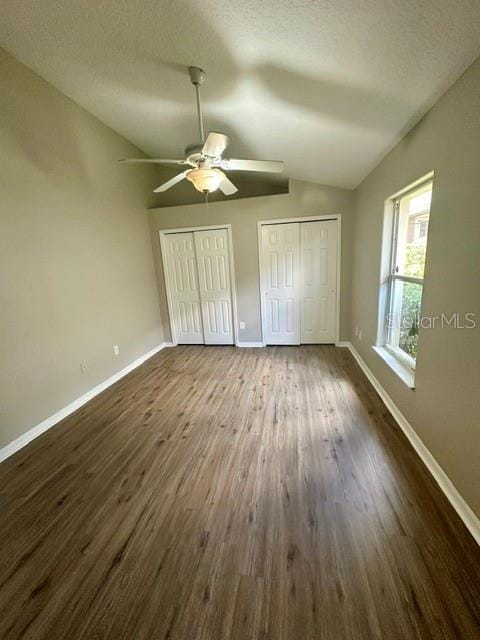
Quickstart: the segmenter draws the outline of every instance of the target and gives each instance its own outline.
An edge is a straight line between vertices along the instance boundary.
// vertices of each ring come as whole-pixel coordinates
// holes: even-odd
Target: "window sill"
[[[377,346],[372,346],[372,348],[382,359],[411,390],[415,389],[415,374],[409,367],[403,364],[398,360],[385,348]]]

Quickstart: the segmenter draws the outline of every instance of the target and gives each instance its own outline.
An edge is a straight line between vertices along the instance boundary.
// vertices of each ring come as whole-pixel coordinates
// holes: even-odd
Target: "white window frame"
[[[388,350],[390,354],[396,358],[404,365],[408,367],[414,372],[416,364],[415,359],[408,354],[399,347],[395,347],[390,344],[393,330],[388,327],[387,319],[388,315],[392,313],[394,300],[393,297],[393,292],[396,282],[408,282],[422,285],[422,297],[423,295],[423,278],[412,277],[396,274],[396,269],[398,245],[398,232],[400,213],[400,203],[401,199],[407,197],[410,191],[398,197],[393,200],[393,220],[390,257],[390,272],[388,286],[387,301],[385,319],[385,330],[384,328],[385,341],[384,348]],[[414,192],[431,183],[432,182],[428,182],[423,185],[415,187]]]
[[[406,282],[422,285],[422,301],[423,295],[424,278],[404,275],[395,273],[398,246],[397,245],[400,210],[400,201],[410,194],[433,185],[433,171],[405,189],[387,199],[385,209],[380,287],[377,341],[373,348],[384,360],[403,380],[413,390],[416,365],[416,360],[400,348],[391,345],[391,330],[388,326],[388,314],[392,312],[393,296],[393,290],[396,282]]]

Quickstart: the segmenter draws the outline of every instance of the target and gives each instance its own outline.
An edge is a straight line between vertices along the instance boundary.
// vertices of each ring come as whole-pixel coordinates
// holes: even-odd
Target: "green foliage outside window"
[[[403,285],[402,300],[401,323],[399,345],[402,350],[415,359],[417,354],[418,336],[418,325],[420,314],[423,286],[420,284],[404,282]],[[426,245],[409,245],[406,250],[405,275],[423,278],[425,261]]]
[[[423,278],[426,252],[426,245],[422,244],[411,244],[406,246],[405,261],[405,275]]]

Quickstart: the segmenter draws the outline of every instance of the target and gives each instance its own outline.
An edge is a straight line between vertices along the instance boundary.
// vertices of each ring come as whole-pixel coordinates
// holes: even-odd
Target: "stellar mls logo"
[[[449,315],[444,313],[436,316],[403,316],[399,314],[391,313],[387,314],[387,327],[390,329],[399,329],[408,330],[421,327],[423,329],[452,328],[457,330],[468,329],[474,329],[477,325],[477,316],[474,312],[469,312],[464,314],[456,313]]]

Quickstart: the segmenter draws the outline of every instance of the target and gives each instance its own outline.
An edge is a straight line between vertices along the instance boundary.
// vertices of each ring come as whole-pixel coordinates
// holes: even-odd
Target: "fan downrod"
[[[191,81],[195,88],[196,96],[196,100],[198,123],[200,140],[203,145],[205,140],[203,123],[203,119],[201,103],[200,92],[200,87],[204,82],[206,78],[206,72],[200,68],[193,66],[189,66],[189,72]]]

